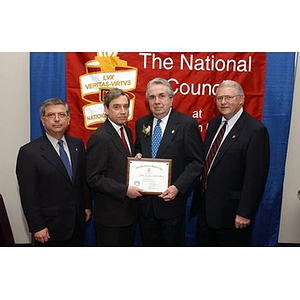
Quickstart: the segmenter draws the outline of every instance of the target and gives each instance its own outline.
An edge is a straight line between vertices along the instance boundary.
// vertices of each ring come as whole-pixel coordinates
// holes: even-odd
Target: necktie
[[[201,193],[203,197],[203,195],[206,188],[206,183],[208,173],[215,156],[218,151],[220,144],[221,143],[226,129],[227,121],[225,121],[224,124],[220,130],[213,143],[207,156],[203,170],[202,175]]]
[[[125,147],[130,155],[131,153],[131,152],[125,138],[124,131],[124,127],[121,127],[120,130],[121,134],[121,138],[123,142]]]
[[[66,152],[64,149],[63,145],[63,141],[61,140],[58,141],[59,147],[59,151],[60,157],[68,173],[70,178],[72,179],[72,172],[70,162]]]
[[[162,131],[160,125],[161,121],[162,122],[159,118],[157,121],[156,127],[155,125],[154,130],[152,138],[152,158],[155,158],[161,141]]]

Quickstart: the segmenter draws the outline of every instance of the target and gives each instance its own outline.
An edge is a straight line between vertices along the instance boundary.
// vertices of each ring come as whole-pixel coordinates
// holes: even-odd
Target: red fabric
[[[69,135],[81,137],[86,144],[89,137],[96,128],[102,124],[101,122],[92,122],[88,126],[84,121],[85,114],[84,109],[95,106],[100,105],[106,91],[113,87],[118,87],[127,91],[132,99],[131,105],[133,113],[127,124],[133,132],[135,139],[135,123],[136,119],[149,113],[149,110],[145,95],[147,82],[156,77],[162,77],[169,80],[175,92],[174,103],[174,108],[195,118],[198,122],[200,131],[204,139],[208,121],[217,114],[214,98],[214,94],[219,83],[226,79],[234,80],[240,83],[245,93],[245,100],[244,109],[258,120],[262,120],[265,82],[266,53],[182,53],[178,52],[162,53],[140,52],[124,52],[109,54],[92,52],[90,53],[66,53],[67,101],[71,109],[71,123],[69,129]],[[86,78],[95,78],[95,81],[81,84]],[[120,75],[133,73],[136,72],[136,78],[125,75],[120,79]],[[102,113],[95,114],[99,117]]]

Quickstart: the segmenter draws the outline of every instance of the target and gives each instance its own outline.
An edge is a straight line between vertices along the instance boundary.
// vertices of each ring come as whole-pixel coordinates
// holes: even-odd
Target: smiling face
[[[70,121],[70,116],[67,115],[67,111],[64,105],[59,104],[57,105],[49,105],[45,107],[45,112],[43,116],[41,117],[41,121],[47,133],[57,139],[61,139],[67,129],[68,126]]]
[[[161,119],[166,116],[169,112],[171,107],[172,107],[174,97],[170,98],[168,94],[168,89],[166,85],[160,84],[153,84],[148,90],[148,100],[150,109],[155,118]]]
[[[120,95],[120,96],[114,99],[110,102],[108,107],[104,105],[105,112],[109,119],[116,124],[120,126],[124,125],[127,122],[129,114],[129,102],[126,96],[122,95]]]
[[[244,102],[244,95],[238,95],[237,91],[234,87],[230,86],[226,86],[222,87],[219,87],[219,88],[216,95],[216,103],[218,111],[228,120],[232,118],[240,109],[243,106]]]

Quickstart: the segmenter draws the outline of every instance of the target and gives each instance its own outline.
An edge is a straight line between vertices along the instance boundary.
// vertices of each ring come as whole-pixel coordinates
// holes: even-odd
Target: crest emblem
[[[88,103],[82,107],[84,119],[84,124],[86,129],[93,130],[97,129],[100,124],[105,122],[106,118],[103,101],[105,96],[108,91],[115,88],[119,88],[125,91],[130,96],[130,107],[128,121],[133,119],[135,96],[132,92],[136,87],[138,68],[127,66],[127,61],[120,59],[115,52],[110,53],[98,52],[94,60],[91,60],[85,63],[86,74],[79,76],[81,94],[81,98]]]

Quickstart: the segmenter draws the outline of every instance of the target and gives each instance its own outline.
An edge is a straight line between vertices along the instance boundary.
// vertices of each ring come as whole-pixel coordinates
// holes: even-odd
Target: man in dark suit
[[[149,82],[147,86],[146,97],[152,113],[137,120],[136,125],[136,146],[137,157],[149,158],[172,159],[171,184],[162,194],[158,196],[146,195],[141,198],[141,232],[142,242],[144,246],[184,246],[185,240],[185,219],[186,203],[189,190],[200,173],[203,166],[203,158],[202,141],[197,122],[191,117],[172,109],[174,94],[171,85],[167,80],[160,78],[156,78]],[[156,155],[151,154],[153,149],[152,142],[153,132],[158,121],[162,133],[161,141]],[[152,128],[148,135],[145,132],[145,128]]]
[[[40,117],[46,133],[38,139],[34,140],[20,148],[17,160],[16,172],[20,189],[21,202],[28,225],[30,231],[33,235],[34,245],[41,246],[83,246],[84,238],[85,221],[89,220],[91,216],[91,201],[90,194],[85,177],[85,150],[82,140],[77,138],[64,135],[70,122],[70,112],[69,107],[66,102],[56,98],[52,98],[43,102],[40,108]],[[62,159],[62,155],[66,155],[68,166],[65,166]],[[63,146],[63,150],[59,149]]]
[[[91,136],[87,145],[87,181],[90,186],[96,190],[95,204],[94,209],[94,215],[97,243],[98,246],[134,246],[134,241],[137,216],[137,197],[141,196],[142,190],[136,187],[126,185],[126,179],[127,157],[134,155],[134,149],[132,141],[132,132],[125,124],[127,121],[129,114],[130,97],[120,89],[112,89],[105,96],[104,103],[104,107],[107,118],[104,124],[99,127]]]
[[[270,152],[268,131],[264,125],[243,110],[244,94],[242,87],[236,81],[226,80],[219,85],[216,94],[216,104],[221,115],[210,120],[204,143],[206,161],[211,160],[211,165],[205,165],[204,170],[207,166],[207,174],[202,173],[202,181],[195,190],[193,202],[193,211],[196,206],[200,207],[197,232],[197,246],[246,246],[249,239],[250,225],[255,216],[257,208],[263,193],[268,173]],[[213,146],[216,137],[224,125],[225,133],[218,148]],[[212,152],[216,153],[213,158]],[[212,151],[213,147],[217,151]]]

